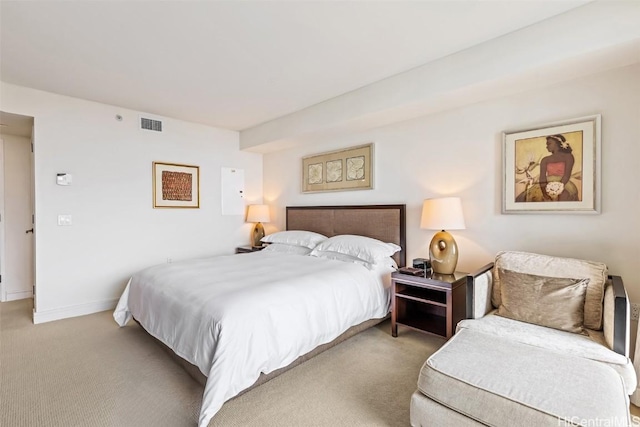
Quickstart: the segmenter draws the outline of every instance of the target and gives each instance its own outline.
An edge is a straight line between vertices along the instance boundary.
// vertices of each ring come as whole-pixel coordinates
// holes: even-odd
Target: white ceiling
[[[243,130],[288,114],[519,29],[582,5],[588,1],[324,1],[169,1],[2,1],[0,5],[0,79],[5,82],[164,116],[235,130]]]

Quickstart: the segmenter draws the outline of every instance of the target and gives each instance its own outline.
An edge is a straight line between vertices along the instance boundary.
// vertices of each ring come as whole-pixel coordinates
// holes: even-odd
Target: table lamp
[[[261,240],[265,235],[264,228],[261,222],[270,222],[269,207],[268,205],[249,205],[248,209],[247,218],[246,222],[251,222],[255,223],[252,234],[252,246],[257,247],[263,246]]]
[[[421,229],[441,230],[434,235],[429,247],[429,254],[433,271],[439,274],[453,274],[457,265],[458,255],[458,247],[452,235],[445,231],[445,229],[454,230],[466,228],[463,215],[461,202],[460,198],[454,197],[430,199],[424,199],[421,220]]]

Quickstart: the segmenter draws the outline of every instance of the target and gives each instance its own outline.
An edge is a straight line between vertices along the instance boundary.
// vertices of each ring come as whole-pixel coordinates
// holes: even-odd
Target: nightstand
[[[267,246],[258,247],[254,247],[250,245],[246,245],[248,246],[244,246],[238,247],[236,248],[235,253],[238,254],[254,252],[259,251],[265,248]]]
[[[442,275],[434,273],[428,274],[427,277],[407,275],[396,272],[392,274],[392,311],[391,324],[393,337],[397,337],[397,324],[403,325],[420,331],[438,335],[448,338],[452,336],[457,323],[466,317],[466,279],[467,273],[459,272],[449,275]]]

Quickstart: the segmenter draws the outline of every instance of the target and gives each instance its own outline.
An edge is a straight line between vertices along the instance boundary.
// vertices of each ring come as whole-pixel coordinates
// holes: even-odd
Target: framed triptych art
[[[364,145],[305,157],[302,160],[302,193],[334,191],[373,189],[373,143]]]
[[[595,115],[547,125],[532,129],[519,130],[504,133],[503,162],[503,213],[600,213],[600,171],[601,115]]]
[[[153,208],[199,208],[199,167],[187,165],[157,162],[153,162]]]

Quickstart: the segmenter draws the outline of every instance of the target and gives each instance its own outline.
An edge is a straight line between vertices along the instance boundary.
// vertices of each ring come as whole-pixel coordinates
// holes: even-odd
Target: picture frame
[[[199,208],[199,199],[200,175],[198,166],[171,163],[157,162],[153,162],[153,208]]]
[[[302,158],[302,193],[354,190],[362,190],[373,189],[373,142],[362,145],[356,146],[334,151],[311,155]]]
[[[502,214],[532,213],[600,213],[601,187],[601,115],[594,115],[560,122],[556,122],[533,128],[503,132],[503,193]]]

